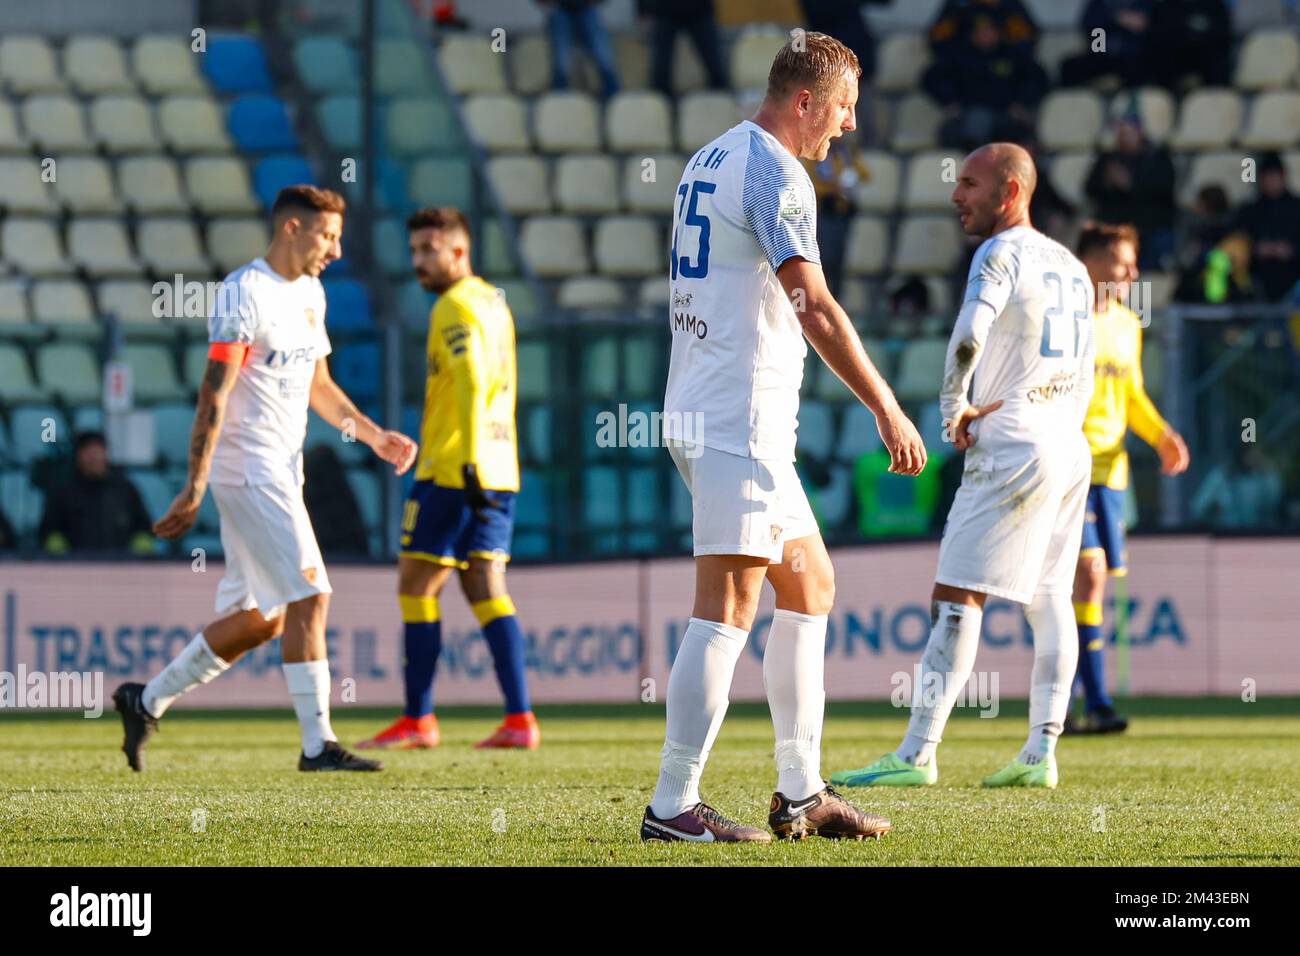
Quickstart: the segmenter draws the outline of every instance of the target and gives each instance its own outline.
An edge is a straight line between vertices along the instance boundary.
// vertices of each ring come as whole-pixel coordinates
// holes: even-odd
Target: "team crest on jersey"
[[[309,328],[314,330],[317,325],[317,319],[315,309],[309,307],[305,309],[306,318]]]
[[[673,308],[689,308],[693,299],[693,292],[687,292],[673,291]]]
[[[781,526],[774,524],[770,526],[771,543],[775,544],[780,541],[782,530]]]
[[[795,188],[791,187],[782,191],[780,195],[779,215],[782,219],[791,220],[801,218],[804,212],[801,197]]]

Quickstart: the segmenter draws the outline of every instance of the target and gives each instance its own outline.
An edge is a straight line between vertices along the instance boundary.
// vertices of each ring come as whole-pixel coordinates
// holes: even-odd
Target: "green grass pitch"
[[[1026,704],[1009,701],[995,720],[957,712],[940,753],[941,780],[935,788],[849,791],[858,804],[891,818],[895,830],[879,842],[844,843],[822,840],[761,846],[641,845],[637,839],[640,815],[654,785],[663,730],[663,705],[539,707],[544,746],[537,752],[479,752],[470,745],[491,731],[497,714],[484,708],[441,710],[444,744],[436,751],[388,753],[381,774],[301,774],[296,770],[297,730],[291,712],[174,712],[149,748],[150,771],[134,776],[118,750],[121,725],[111,709],[98,721],[63,715],[0,716],[0,865],[706,865],[1300,865],[1300,700],[1201,700],[1123,701],[1134,722],[1126,736],[1065,738],[1058,747],[1062,785],[1056,790],[980,790],[980,777],[1009,761],[1024,740]],[[764,826],[773,783],[771,726],[764,705],[733,705],[704,778],[704,796],[727,815]],[[823,746],[824,772],[861,765],[897,744],[906,716],[886,703],[830,705]],[[333,723],[345,745],[374,732],[392,718],[389,712],[340,710]]]

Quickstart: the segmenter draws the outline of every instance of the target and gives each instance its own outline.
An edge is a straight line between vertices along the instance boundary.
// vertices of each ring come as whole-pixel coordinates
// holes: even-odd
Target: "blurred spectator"
[[[154,542],[150,521],[137,488],[117,469],[110,467],[104,436],[97,432],[83,432],[75,438],[75,472],[71,478],[53,488],[47,495],[38,535],[45,550],[54,553],[73,551],[131,551],[142,554],[153,553]]]
[[[1221,246],[1233,227],[1233,216],[1225,189],[1217,184],[1206,184],[1198,192],[1193,213],[1179,242],[1179,278],[1174,297],[1181,302],[1214,304],[1244,301],[1250,299],[1249,260],[1249,246],[1240,251],[1241,262],[1236,261],[1234,245]]]
[[[1147,81],[1177,91],[1184,87],[1188,78],[1194,78],[1202,85],[1215,87],[1231,85],[1232,30],[1230,16],[1224,0],[1154,0],[1151,16],[1149,52],[1151,71]]]
[[[875,106],[872,82],[876,68],[876,40],[858,4],[846,3],[841,0],[801,0],[808,31],[829,34],[849,47],[857,57],[862,71],[859,86],[859,100],[856,108],[858,136],[861,143],[868,145],[876,143],[878,132],[875,127]]]
[[[694,46],[706,71],[709,87],[715,89],[727,89],[729,84],[712,0],[638,0],[639,13],[650,20],[650,53],[652,65],[651,82],[653,87],[671,98],[674,94],[672,79],[676,35],[684,31]]]
[[[928,286],[920,276],[908,276],[891,289],[888,294],[891,319],[925,318],[930,312],[930,298]]]
[[[1030,221],[1036,229],[1056,240],[1064,243],[1068,237],[1076,211],[1074,206],[1059,193],[1055,186],[1035,137],[1031,135],[1019,143],[1030,152],[1039,173],[1038,182],[1032,197],[1030,207]]]
[[[1245,529],[1250,528],[1266,529],[1275,527],[1279,517],[1282,498],[1282,479],[1280,473],[1256,443],[1242,443],[1234,453],[1230,463],[1216,465],[1203,480],[1191,504],[1193,520],[1219,528]]]
[[[603,0],[537,0],[547,11],[547,27],[552,47],[553,67],[553,85],[555,89],[567,89],[572,46],[575,37],[594,62],[601,78],[603,95],[607,98],[618,92],[620,85],[615,63],[612,40],[595,7]]]
[[[958,53],[968,45],[971,22],[978,16],[992,23],[1007,54],[1031,59],[1038,36],[1038,28],[1021,0],[945,0],[944,6],[930,29],[929,40],[935,59]],[[840,4],[847,7],[854,4]]]
[[[981,14],[962,21],[969,24],[968,42],[957,46],[935,60],[923,75],[922,84],[927,93],[944,109],[946,116],[939,133],[942,145],[969,150],[988,142],[999,140],[1021,141],[1030,135],[1033,127],[1033,111],[1048,90],[1048,76],[1029,54],[1013,52],[1005,45],[996,23],[991,17]]]
[[[1132,223],[1138,230],[1141,241],[1140,267],[1144,269],[1160,269],[1173,252],[1175,243],[1173,228],[1176,212],[1174,195],[1175,173],[1171,155],[1166,147],[1154,145],[1147,140],[1136,117],[1126,116],[1115,122],[1115,148],[1098,155],[1086,181],[1085,192],[1095,204],[1094,217],[1108,223]]]
[[[18,546],[18,539],[15,530],[8,520],[2,508],[0,508],[0,552],[15,550]]]
[[[806,162],[818,202],[817,239],[828,286],[834,295],[839,296],[848,229],[857,210],[852,193],[858,183],[868,181],[871,175],[855,136],[851,134],[831,141],[827,157],[819,162]]]
[[[1300,199],[1288,191],[1284,165],[1278,153],[1269,153],[1260,158],[1257,169],[1257,198],[1239,209],[1235,225],[1250,238],[1250,270],[1258,295],[1270,302],[1280,301],[1300,278]]]
[[[347,478],[346,471],[337,453],[330,445],[320,444],[311,447],[304,453],[304,501],[323,554],[326,558],[353,557],[370,553],[368,535],[354,491]]]
[[[1062,86],[1081,86],[1105,77],[1115,77],[1125,87],[1137,87],[1146,83],[1150,72],[1148,50],[1150,39],[1152,0],[1090,0],[1084,11],[1081,26],[1087,51],[1067,58],[1061,64],[1060,78]]]

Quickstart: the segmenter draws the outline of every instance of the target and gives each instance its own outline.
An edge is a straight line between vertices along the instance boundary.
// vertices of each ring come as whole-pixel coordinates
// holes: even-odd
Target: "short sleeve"
[[[980,301],[988,305],[998,314],[1003,311],[1014,287],[1019,269],[1019,261],[1014,248],[1008,242],[992,241],[984,244],[977,252],[970,269],[963,302]]]
[[[327,301],[323,287],[317,280],[320,291],[320,317],[318,321],[318,357],[323,358],[332,353],[332,344],[329,337],[326,321],[327,311]]]
[[[774,272],[788,259],[797,256],[820,265],[820,254],[816,240],[816,204],[814,191],[806,171],[792,158],[783,157],[764,147],[757,136],[751,136],[744,178],[742,201],[744,216]]]
[[[209,342],[250,345],[254,342],[259,322],[255,301],[243,282],[225,280],[218,288],[209,325]]]

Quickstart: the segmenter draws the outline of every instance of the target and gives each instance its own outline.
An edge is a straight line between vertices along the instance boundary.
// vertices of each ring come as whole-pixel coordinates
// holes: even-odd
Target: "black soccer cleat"
[[[129,765],[133,771],[140,772],[145,769],[144,748],[147,742],[158,729],[159,721],[144,708],[142,699],[145,685],[138,683],[123,683],[117,687],[112,696],[116,710],[121,714],[124,730],[124,740],[121,748],[128,760]]]
[[[298,767],[300,771],[382,771],[382,762],[359,757],[346,750],[335,741],[326,741],[322,752],[315,757],[309,758],[301,753]]]
[[[1117,713],[1112,706],[1107,706],[1089,714],[1087,720],[1091,732],[1099,734],[1122,733],[1129,727],[1127,718]]]

